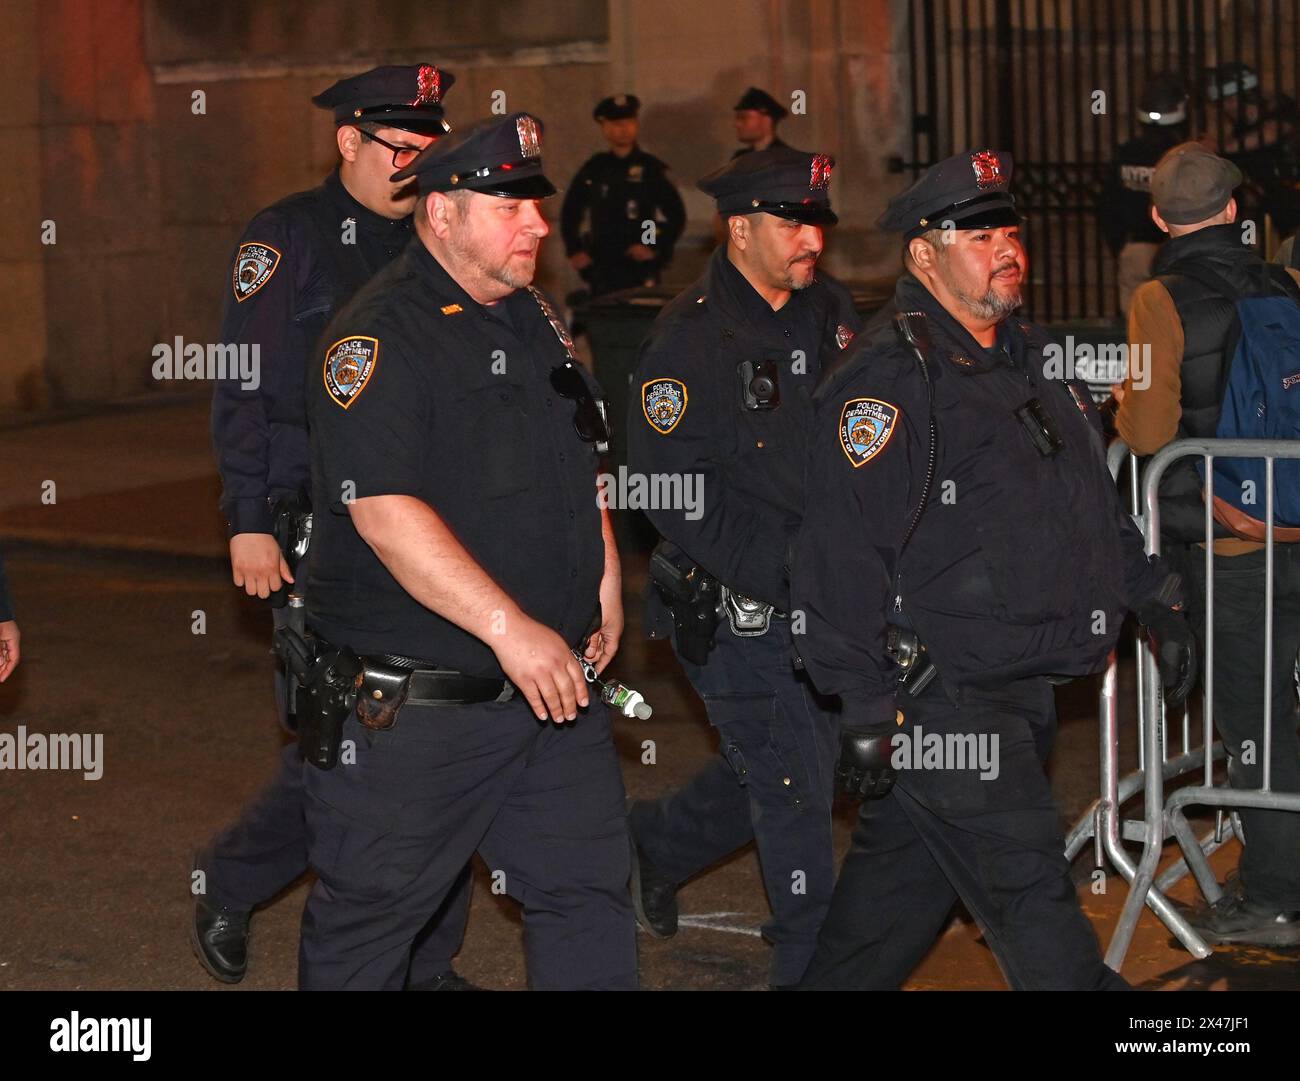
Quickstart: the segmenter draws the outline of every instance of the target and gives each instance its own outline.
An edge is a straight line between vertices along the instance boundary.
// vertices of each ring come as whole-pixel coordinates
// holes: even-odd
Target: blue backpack
[[[1197,281],[1236,304],[1237,338],[1230,337],[1224,352],[1231,359],[1223,366],[1220,419],[1215,433],[1217,438],[1284,440],[1300,440],[1300,288],[1284,268],[1267,265],[1269,292],[1245,297],[1223,277],[1205,267],[1180,268],[1179,274]],[[1266,461],[1262,458],[1214,458],[1214,517],[1235,536],[1256,541],[1265,540],[1266,496]],[[1276,459],[1274,463],[1274,523],[1276,540],[1300,540],[1300,531],[1290,535],[1288,528],[1300,527],[1300,459]],[[1195,464],[1204,484],[1205,461],[1198,458]]]

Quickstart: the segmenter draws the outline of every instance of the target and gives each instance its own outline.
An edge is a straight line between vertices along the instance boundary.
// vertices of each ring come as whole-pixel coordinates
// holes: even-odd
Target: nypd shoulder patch
[[[346,410],[356,400],[373,375],[378,360],[379,342],[375,337],[354,336],[342,339],[330,346],[325,355],[323,375],[325,387],[331,398]]]
[[[241,302],[256,293],[273,275],[281,258],[280,251],[266,244],[258,242],[248,242],[241,245],[235,258],[232,273],[232,289],[237,302]]]
[[[644,382],[642,388],[643,412],[650,426],[661,435],[667,435],[677,426],[685,412],[688,400],[687,386],[681,381],[673,378],[661,377]]]
[[[866,463],[881,452],[890,440],[900,415],[899,409],[893,404],[870,398],[858,398],[847,401],[843,407],[839,424],[839,435],[841,446],[852,465],[856,468]]]

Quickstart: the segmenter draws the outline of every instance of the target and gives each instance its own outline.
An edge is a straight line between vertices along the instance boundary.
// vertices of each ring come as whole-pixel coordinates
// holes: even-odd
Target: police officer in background
[[[259,386],[243,387],[238,377],[216,383],[212,416],[214,444],[223,486],[221,507],[229,522],[233,580],[251,596],[268,598],[295,580],[272,531],[275,508],[305,497],[310,467],[304,396],[309,357],[331,316],[376,272],[396,257],[411,237],[410,214],[417,196],[413,182],[393,182],[389,176],[448,130],[441,101],[455,77],[431,64],[380,67],[340,81],[312,99],[314,104],[333,113],[341,162],[320,187],[290,196],[257,214],[245,230],[232,261],[221,334],[223,343],[258,347],[261,361]],[[212,839],[196,865],[204,871],[206,892],[198,894],[191,937],[198,958],[211,975],[224,982],[238,982],[246,972],[249,913],[307,871],[301,756],[295,743],[285,747],[277,774],[234,824]],[[468,985],[451,971],[451,958],[459,948],[468,911],[470,884],[468,870],[444,920],[425,942],[412,967],[412,986],[422,989],[465,989]],[[276,626],[284,623],[288,608],[275,608]],[[277,691],[283,710],[284,686]]]
[[[544,294],[530,288],[546,226],[537,203],[555,191],[541,170],[541,122],[519,113],[469,127],[429,148],[393,180],[419,179],[414,242],[334,319],[308,386],[316,523],[310,560],[307,622],[326,667],[360,660],[361,690],[322,720],[351,752],[330,769],[306,769],[311,864],[319,876],[303,915],[299,982],[304,989],[400,987],[412,942],[476,850],[522,906],[530,984],[537,989],[635,989],[635,923],[629,902],[624,792],[607,710],[593,700],[573,649],[603,669],[622,633],[621,576],[608,514],[597,506],[598,454],[609,438],[598,393],[574,357],[571,338]]]
[[[777,125],[789,112],[765,90],[750,86],[734,106],[734,121],[737,138],[744,145],[733,153],[733,159],[752,152],[773,148],[787,148],[786,144],[776,134]]]
[[[1164,236],[1150,218],[1150,180],[1155,164],[1168,149],[1186,139],[1188,127],[1188,96],[1186,88],[1176,76],[1163,74],[1150,77],[1143,87],[1136,114],[1141,129],[1138,134],[1121,145],[1103,191],[1100,216],[1104,236],[1111,250],[1118,258],[1118,285],[1120,310],[1126,318],[1136,288],[1151,277],[1151,267]]]
[[[593,297],[623,289],[655,285],[672,257],[674,247],[685,226],[685,208],[664,162],[641,149],[637,142],[640,101],[635,95],[618,95],[601,100],[592,112],[611,148],[588,159],[575,176],[566,193],[561,210],[561,232],[570,263],[590,285]],[[588,222],[588,232],[582,230],[584,217]]]
[[[811,394],[825,359],[847,345],[859,323],[845,292],[828,290],[815,274],[825,228],[837,222],[828,198],[831,158],[784,148],[746,154],[700,181],[727,225],[727,245],[714,251],[707,273],[662,312],[642,350],[633,384],[641,388],[629,416],[629,468],[639,473],[679,476],[696,491],[696,504],[647,512],[664,539],[652,558],[647,626],[652,637],[669,637],[721,740],[720,754],[680,791],[660,800],[634,803],[629,812],[634,845],[633,898],[642,927],[658,938],[677,931],[676,891],[680,884],[755,840],[773,918],[763,931],[774,947],[769,983],[776,988],[796,985],[804,970],[834,885],[830,808],[838,722],[793,667],[786,551],[803,506],[803,457]],[[719,624],[714,612],[720,603],[726,614]]]
[[[805,517],[792,553],[792,604],[808,621],[796,647],[819,690],[840,695],[844,728],[839,776],[845,787],[866,796],[804,986],[813,989],[897,989],[930,948],[959,897],[977,919],[1012,988],[1121,988],[1125,982],[1105,965],[1069,876],[1056,807],[1043,768],[1055,721],[1052,683],[1102,668],[1130,607],[1159,638],[1162,676],[1184,695],[1193,676],[1189,634],[1178,612],[1177,580],[1145,557],[1140,536],[1119,501],[1087,387],[1051,378],[1045,370],[1046,333],[1013,315],[1028,271],[1010,186],[1012,162],[1005,153],[981,149],[942,161],[890,204],[879,225],[903,233],[906,270],[895,291],[898,336],[862,343],[816,395]],[[934,737],[963,749],[935,755]]]

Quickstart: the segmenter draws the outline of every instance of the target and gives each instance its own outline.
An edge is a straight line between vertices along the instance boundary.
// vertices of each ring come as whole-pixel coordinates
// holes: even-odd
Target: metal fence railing
[[[1263,715],[1262,720],[1263,781],[1260,789],[1241,789],[1215,783],[1214,763],[1225,759],[1224,747],[1213,737],[1214,607],[1214,545],[1206,544],[1205,656],[1201,658],[1204,703],[1200,742],[1193,743],[1191,716],[1185,705],[1173,751],[1155,660],[1141,635],[1137,641],[1138,769],[1122,777],[1119,772],[1118,660],[1113,651],[1100,694],[1100,795],[1066,836],[1066,857],[1071,861],[1093,840],[1097,867],[1108,861],[1131,885],[1105,958],[1108,965],[1119,971],[1130,945],[1144,904],[1151,908],[1177,938],[1197,959],[1207,956],[1210,950],[1165,893],[1190,871],[1208,903],[1215,903],[1222,891],[1209,864],[1209,856],[1234,835],[1248,843],[1235,808],[1241,807],[1300,812],[1300,793],[1278,793],[1271,788],[1274,573],[1274,461],[1300,458],[1300,443],[1282,440],[1177,440],[1151,457],[1139,478],[1138,462],[1121,442],[1112,445],[1107,461],[1117,480],[1126,468],[1129,502],[1150,554],[1160,554],[1158,486],[1171,462],[1191,455],[1203,458],[1209,488],[1206,496],[1205,537],[1213,538],[1213,461],[1215,457],[1266,459],[1265,509],[1266,515]],[[1216,808],[1216,825],[1199,839],[1186,816],[1192,806]],[[1176,840],[1182,855],[1157,877],[1156,873],[1166,842]],[[1201,784],[1181,785],[1167,794],[1170,782],[1202,772]],[[1124,807],[1141,796],[1140,817],[1124,818]],[[1139,842],[1143,847],[1137,860],[1123,842]]]

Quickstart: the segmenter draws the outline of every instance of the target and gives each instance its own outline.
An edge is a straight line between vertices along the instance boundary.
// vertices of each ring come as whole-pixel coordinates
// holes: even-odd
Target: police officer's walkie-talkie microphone
[[[587,660],[576,650],[570,650],[578,661],[588,683],[599,689],[601,701],[619,712],[626,717],[644,720],[649,719],[653,712],[640,693],[616,680],[602,680],[593,664]]]

